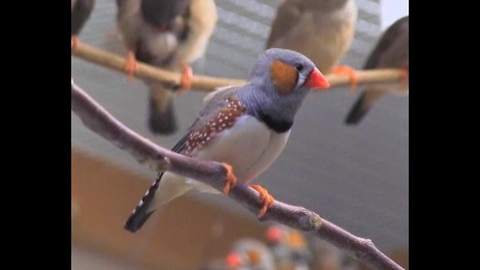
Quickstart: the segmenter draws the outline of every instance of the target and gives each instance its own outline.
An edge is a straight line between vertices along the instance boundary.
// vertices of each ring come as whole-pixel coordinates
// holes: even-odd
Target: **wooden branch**
[[[75,48],[72,44],[71,54],[75,56],[93,63],[124,73],[124,68],[125,58],[116,54],[95,48],[84,43],[78,43]],[[165,82],[180,85],[181,74],[138,62],[138,71],[134,76],[143,79],[152,80],[160,82]],[[404,73],[398,69],[378,69],[376,70],[357,70],[358,76],[358,81],[359,85],[364,83],[383,82],[394,82],[400,80]],[[213,91],[218,87],[234,85],[243,85],[247,81],[236,79],[229,79],[214,77],[194,75],[192,82],[192,89],[200,91]],[[332,86],[350,85],[350,79],[348,75],[328,74],[324,76]]]
[[[227,169],[220,163],[192,158],[175,153],[158,146],[129,129],[117,120],[74,83],[72,78],[71,106],[74,113],[81,119],[85,126],[116,146],[128,152],[140,162],[157,171],[167,170],[180,175],[198,180],[213,187],[222,192],[226,181]],[[307,232],[311,232],[316,236],[323,239],[348,253],[352,256],[368,265],[377,269],[403,269],[375,247],[371,240],[357,237],[324,219],[317,214],[307,209],[275,201],[273,205],[259,221],[273,220],[282,224]],[[238,184],[231,189],[228,196],[241,204],[256,215],[262,207],[260,200],[259,193],[246,185]]]

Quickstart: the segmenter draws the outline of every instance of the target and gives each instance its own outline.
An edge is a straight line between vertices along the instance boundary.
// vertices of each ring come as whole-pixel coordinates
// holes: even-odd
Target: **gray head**
[[[250,72],[250,82],[264,88],[271,88],[282,95],[286,95],[314,88],[328,88],[329,84],[315,66],[313,62],[305,56],[297,52],[286,49],[273,48],[265,51],[260,55],[252,68]]]
[[[189,0],[142,0],[140,9],[143,17],[146,22],[152,25],[160,28],[164,28],[171,23],[172,23],[176,16],[181,15],[186,13],[189,5]]]
[[[310,59],[299,53],[292,50],[273,48],[267,50],[260,55],[251,70],[250,77],[251,87],[239,94],[241,98],[247,100],[246,105],[247,111],[263,119],[266,117],[275,121],[282,121],[288,123],[293,123],[293,118],[308,92],[314,88],[328,88],[329,84]],[[285,130],[288,126],[289,125],[285,125]]]

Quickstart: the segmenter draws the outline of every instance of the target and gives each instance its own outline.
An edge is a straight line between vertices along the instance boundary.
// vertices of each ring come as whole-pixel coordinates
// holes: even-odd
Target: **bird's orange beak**
[[[304,85],[309,88],[329,88],[330,86],[330,84],[323,75],[316,67],[310,74],[305,84]]]

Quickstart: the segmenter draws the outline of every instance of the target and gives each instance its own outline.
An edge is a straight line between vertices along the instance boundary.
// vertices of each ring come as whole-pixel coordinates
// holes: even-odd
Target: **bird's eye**
[[[296,64],[295,66],[297,71],[300,72],[303,70],[304,66],[301,64]]]

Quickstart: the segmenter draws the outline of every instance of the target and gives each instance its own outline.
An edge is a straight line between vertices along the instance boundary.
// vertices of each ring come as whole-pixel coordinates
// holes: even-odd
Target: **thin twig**
[[[85,126],[119,148],[128,152],[142,164],[147,164],[156,171],[167,170],[186,177],[195,179],[211,186],[222,192],[226,182],[227,170],[221,163],[192,158],[169,151],[151,142],[128,128],[117,120],[74,83],[72,78],[72,86],[71,101],[72,111],[81,119]],[[324,219],[317,214],[305,208],[286,204],[275,200],[273,205],[260,220],[262,221],[271,220],[307,232],[311,232],[316,236],[332,244],[368,265],[377,269],[403,269],[375,247],[371,240],[357,237]],[[262,207],[259,193],[246,185],[238,184],[232,187],[228,196],[241,204],[256,215]]]
[[[83,43],[79,43],[74,48],[72,44],[71,54],[85,60],[120,72],[124,72],[125,58],[116,54],[93,47]],[[138,62],[138,72],[133,76],[144,79],[180,85],[181,74],[179,73],[159,68]],[[400,69],[378,69],[376,70],[357,70],[358,76],[358,84],[378,82],[394,82],[399,80],[405,75]],[[192,90],[205,91],[213,91],[218,87],[234,85],[242,85],[247,82],[243,80],[194,75],[192,81]],[[351,81],[349,75],[327,74],[325,76],[331,86],[350,85]]]

